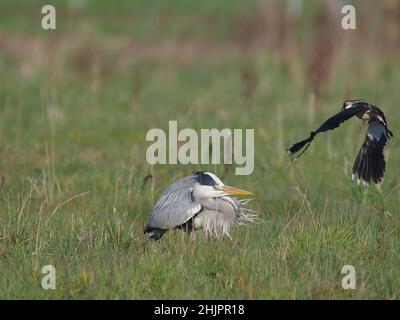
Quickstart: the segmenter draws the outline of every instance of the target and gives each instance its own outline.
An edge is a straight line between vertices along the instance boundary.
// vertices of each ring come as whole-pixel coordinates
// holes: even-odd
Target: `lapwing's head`
[[[365,100],[361,99],[352,99],[350,100],[343,101],[345,102],[343,104],[342,107],[341,111],[346,110],[353,107],[355,105],[360,102],[362,102]]]

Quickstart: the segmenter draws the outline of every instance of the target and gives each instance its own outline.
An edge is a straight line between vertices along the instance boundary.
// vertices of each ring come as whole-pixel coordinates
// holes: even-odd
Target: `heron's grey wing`
[[[167,229],[172,229],[185,223],[202,210],[202,206],[193,198],[192,194],[193,188],[196,182],[195,177],[191,176],[192,177],[186,177],[179,180],[174,183],[164,191],[156,205],[147,223],[147,226],[152,228]]]
[[[372,181],[378,183],[382,180],[385,170],[384,147],[388,138],[386,126],[382,124],[379,120],[369,122],[369,125],[365,141],[360,150],[353,165],[353,178],[355,175],[359,179],[363,180],[363,182],[368,184]]]

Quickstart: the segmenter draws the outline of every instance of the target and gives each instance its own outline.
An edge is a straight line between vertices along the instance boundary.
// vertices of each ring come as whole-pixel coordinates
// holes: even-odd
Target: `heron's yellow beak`
[[[254,194],[248,191],[244,190],[233,187],[227,186],[221,186],[223,187],[218,187],[218,189],[226,193],[226,194],[233,195],[239,195],[241,196],[252,195]]]

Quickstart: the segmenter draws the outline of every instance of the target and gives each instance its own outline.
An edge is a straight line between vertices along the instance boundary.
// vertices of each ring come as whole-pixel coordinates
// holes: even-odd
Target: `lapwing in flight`
[[[382,180],[385,170],[385,160],[383,151],[386,143],[393,135],[389,128],[383,111],[377,107],[363,100],[358,99],[356,100],[346,100],[343,104],[341,111],[324,122],[316,131],[312,131],[307,139],[294,144],[287,151],[293,160],[301,156],[309,146],[317,134],[338,128],[340,124],[356,115],[363,122],[368,123],[368,128],[365,140],[357,156],[352,169],[352,181],[356,176],[359,184],[362,179],[364,186],[371,184],[371,182],[378,183]]]

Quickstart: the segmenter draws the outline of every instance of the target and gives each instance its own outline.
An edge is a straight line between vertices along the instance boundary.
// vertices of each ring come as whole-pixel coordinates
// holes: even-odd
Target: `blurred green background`
[[[41,8],[47,1],[22,1],[1,0],[0,5],[0,168],[3,183],[0,192],[0,298],[102,298],[119,299],[190,298],[255,299],[371,298],[398,299],[400,295],[399,186],[399,157],[397,135],[400,93],[400,2],[395,0],[375,1],[348,1],[356,7],[357,30],[343,30],[341,9],[345,2],[337,0],[247,1],[139,0],[118,2],[86,0],[51,1],[56,8],[57,30],[43,30]],[[215,172],[228,184],[256,192],[253,206],[264,221],[254,226],[235,228],[232,240],[207,239],[200,231],[193,238],[179,232],[169,232],[161,242],[151,242],[142,234],[142,228],[161,192],[176,179],[199,169]],[[152,128],[168,129],[168,120],[178,120],[178,128],[255,128],[255,170],[251,176],[235,176],[234,168],[221,165],[159,165],[152,167],[146,163],[146,132]],[[360,188],[350,180],[352,164],[365,136],[366,127],[353,118],[336,131],[320,136],[301,159],[293,163],[288,160],[284,148],[303,138],[323,120],[339,110],[343,101],[350,98],[362,98],[382,108],[395,135],[386,147],[387,169],[384,181],[380,187]],[[41,289],[41,267],[52,263],[57,269],[57,289],[48,291]],[[357,271],[357,289],[348,291],[341,288],[341,267],[346,264],[353,264]]]

